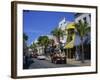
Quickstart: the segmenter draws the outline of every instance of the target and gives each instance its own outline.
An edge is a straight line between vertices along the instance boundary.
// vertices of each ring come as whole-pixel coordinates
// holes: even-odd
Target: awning
[[[69,42],[67,42],[64,48],[73,48],[74,46],[75,38],[75,34],[72,35],[72,40]]]
[[[75,24],[73,23],[69,23],[66,28],[67,30],[70,29],[75,29]]]
[[[73,41],[69,42],[68,44],[66,44],[64,48],[68,48],[66,49],[70,48],[73,48],[74,46],[74,42]]]

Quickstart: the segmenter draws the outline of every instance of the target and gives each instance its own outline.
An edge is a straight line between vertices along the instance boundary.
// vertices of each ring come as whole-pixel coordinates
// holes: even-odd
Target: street
[[[45,60],[39,60],[35,58],[33,58],[34,61],[31,65],[30,63],[29,69],[44,68],[52,68],[65,67],[74,67],[78,65],[66,64],[56,64],[49,62],[51,61]]]

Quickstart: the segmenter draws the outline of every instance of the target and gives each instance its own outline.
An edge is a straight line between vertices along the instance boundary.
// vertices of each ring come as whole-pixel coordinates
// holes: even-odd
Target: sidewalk
[[[67,59],[67,64],[75,65],[80,66],[90,66],[91,64],[91,60],[85,60],[84,63],[81,63],[81,60],[69,59]],[[50,61],[51,60],[50,57],[46,57],[46,60]]]
[[[89,60],[85,60],[84,63],[80,63],[82,62],[79,60],[71,59],[67,59],[67,64],[69,64],[81,66],[90,66],[91,65],[91,61]]]

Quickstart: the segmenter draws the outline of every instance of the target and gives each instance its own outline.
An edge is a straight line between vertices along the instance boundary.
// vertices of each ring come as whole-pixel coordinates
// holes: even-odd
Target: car
[[[32,54],[33,59],[34,58],[37,58],[38,54]]]
[[[47,58],[43,55],[39,55],[38,57],[37,55],[37,59],[41,60],[45,60]]]
[[[53,54],[51,57],[51,62],[57,64],[65,64],[66,62],[66,57],[64,56],[62,56],[58,54]]]

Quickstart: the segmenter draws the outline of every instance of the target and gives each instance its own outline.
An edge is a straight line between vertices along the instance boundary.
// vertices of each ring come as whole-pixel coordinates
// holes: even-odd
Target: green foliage
[[[37,45],[36,47],[36,43],[32,42],[34,43],[30,45],[31,50],[32,49],[36,49]]]
[[[59,41],[60,41],[60,37],[63,37],[64,33],[64,31],[63,31],[59,28],[55,28],[52,32],[51,30],[51,34],[55,36],[58,40]]]
[[[75,23],[75,27],[77,31],[79,36],[82,38],[87,35],[90,31],[90,26],[88,26],[88,23],[85,23],[81,21],[79,23]]]
[[[23,34],[23,38],[26,42],[28,40],[28,36],[24,33]]]
[[[42,46],[48,46],[49,42],[49,40],[48,36],[40,36],[38,39],[38,44],[40,44]]]

